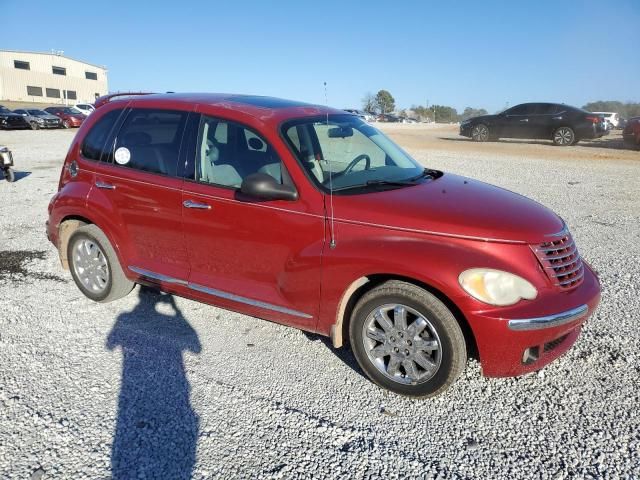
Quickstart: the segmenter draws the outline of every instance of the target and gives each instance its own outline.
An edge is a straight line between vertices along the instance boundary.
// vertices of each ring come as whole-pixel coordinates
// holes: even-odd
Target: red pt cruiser
[[[537,370],[567,351],[577,339],[583,323],[599,304],[600,286],[596,274],[581,258],[565,223],[550,210],[523,196],[468,178],[424,168],[374,127],[343,111],[269,97],[203,94],[163,94],[102,98],[78,132],[66,157],[57,192],[49,204],[48,238],[59,250],[62,265],[69,269],[79,289],[92,300],[106,302],[126,296],[137,283],[218,306],[328,336],[337,348],[349,343],[362,369],[377,385],[407,396],[431,396],[443,392],[463,371],[468,355],[476,351],[486,376],[514,376]]]

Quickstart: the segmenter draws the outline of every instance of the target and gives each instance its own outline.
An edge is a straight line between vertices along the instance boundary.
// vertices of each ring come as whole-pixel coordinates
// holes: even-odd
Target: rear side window
[[[131,168],[147,172],[172,176],[176,176],[180,145],[188,113],[181,111],[142,109],[133,109],[128,115],[119,131],[114,144],[114,158],[116,163],[124,167]]]
[[[557,112],[558,108],[556,104],[540,103],[541,104],[537,104],[535,112],[536,114],[543,115],[555,114]]]
[[[85,138],[81,148],[82,156],[88,159],[99,161],[102,155],[109,149],[105,144],[110,132],[118,119],[123,110],[117,109],[107,113],[94,125]]]
[[[531,104],[522,104],[516,106],[505,112],[508,115],[528,115],[532,113],[533,109]]]

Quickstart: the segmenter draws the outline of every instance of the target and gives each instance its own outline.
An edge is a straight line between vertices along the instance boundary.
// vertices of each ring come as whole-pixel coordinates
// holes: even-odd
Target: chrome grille
[[[578,251],[570,235],[567,233],[555,239],[541,244],[531,246],[548,277],[555,286],[561,289],[566,290],[574,288],[580,284],[583,280],[584,274],[584,267]]]

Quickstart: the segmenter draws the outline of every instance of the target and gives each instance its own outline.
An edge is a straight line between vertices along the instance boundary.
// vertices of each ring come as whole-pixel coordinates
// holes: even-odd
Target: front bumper
[[[596,310],[600,300],[600,284],[594,272],[585,263],[585,275],[583,283],[573,291],[557,293],[541,302],[523,302],[507,311],[496,309],[484,312],[473,312],[465,314],[474,332],[484,376],[492,377],[516,376],[539,370],[569,350],[577,339],[584,323]]]
[[[471,137],[471,124],[467,124],[463,125],[461,123],[459,133],[461,136],[470,137]]]

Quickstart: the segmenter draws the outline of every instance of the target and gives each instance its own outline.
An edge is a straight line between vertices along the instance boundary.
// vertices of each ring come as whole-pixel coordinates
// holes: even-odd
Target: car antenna
[[[329,174],[330,206],[329,211],[330,217],[330,248],[332,249],[336,247],[334,224],[334,212],[333,199],[332,170],[331,159],[328,159],[329,167]],[[324,85],[325,102],[326,112],[326,122],[327,130],[329,127],[329,120],[327,87],[327,83],[325,80]]]

